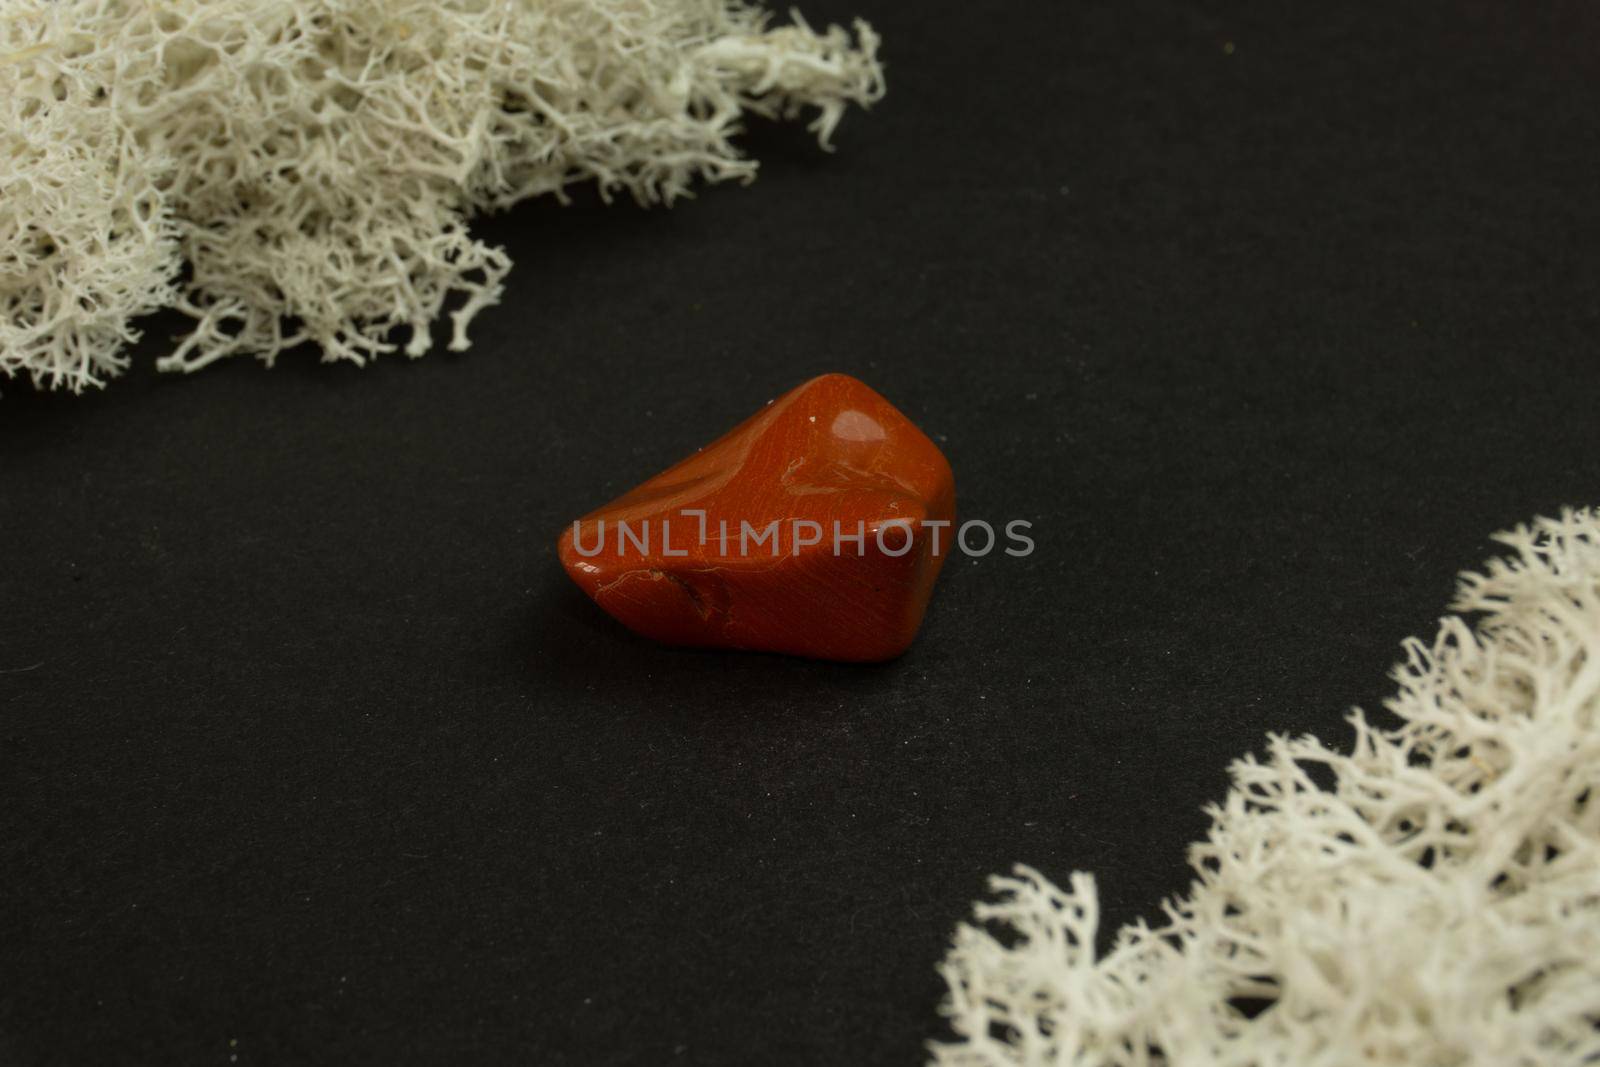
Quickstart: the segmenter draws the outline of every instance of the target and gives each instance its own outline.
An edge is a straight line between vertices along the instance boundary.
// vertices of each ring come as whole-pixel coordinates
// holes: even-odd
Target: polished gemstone
[[[841,661],[878,661],[898,656],[910,645],[919,627],[937,575],[954,541],[954,487],[950,466],[934,443],[878,393],[851,376],[832,374],[810,380],[771,402],[730,432],[570,526],[561,537],[558,555],[571,578],[606,611],[636,633],[667,644],[765,651]]]

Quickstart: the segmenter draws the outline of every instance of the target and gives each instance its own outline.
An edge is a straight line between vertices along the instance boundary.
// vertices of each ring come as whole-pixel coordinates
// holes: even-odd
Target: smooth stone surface
[[[840,661],[880,661],[902,654],[916,635],[940,568],[955,539],[954,519],[954,485],[950,466],[935,444],[885,399],[857,379],[832,373],[807,382],[772,402],[719,439],[567,528],[559,542],[560,559],[572,579],[607,612],[642,636],[675,645],[767,651]]]

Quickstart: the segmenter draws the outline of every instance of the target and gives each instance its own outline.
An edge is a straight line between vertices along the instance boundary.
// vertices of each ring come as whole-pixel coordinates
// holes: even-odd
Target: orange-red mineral
[[[721,438],[571,525],[560,539],[558,555],[571,578],[606,611],[641,636],[676,645],[756,650],[843,661],[879,661],[897,656],[909,646],[919,628],[935,579],[954,539],[954,487],[950,466],[935,444],[885,399],[855,378],[832,373],[807,382],[772,402]]]

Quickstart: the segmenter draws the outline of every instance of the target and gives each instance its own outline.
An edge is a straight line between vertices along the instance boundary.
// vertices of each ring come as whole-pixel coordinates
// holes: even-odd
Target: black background
[[[83,399],[6,386],[0,417],[0,1062],[916,1063],[939,1030],[937,961],[989,874],[1024,860],[1054,877],[1096,871],[1110,931],[1187,885],[1184,850],[1225,788],[1227,763],[1276,729],[1346,740],[1345,711],[1381,701],[1401,637],[1431,631],[1460,571],[1490,555],[1489,531],[1595,497],[1600,8],[1588,2],[955,3],[826,0],[805,6],[814,22],[865,14],[884,35],[891,93],[877,110],[849,115],[831,156],[788,127],[752,131],[762,179],[666,210],[533,203],[482,225],[517,261],[504,304],[479,318],[470,353],[352,368],[293,354],[271,372],[244,358],[183,379],[151,370],[178,322],[154,319],[132,374]],[[561,525],[687,453],[790,386],[827,369],[854,373],[887,395],[947,450],[963,516],[1034,521],[1036,554],[951,563],[911,653],[878,668],[660,649],[630,637],[570,588],[552,553]]]

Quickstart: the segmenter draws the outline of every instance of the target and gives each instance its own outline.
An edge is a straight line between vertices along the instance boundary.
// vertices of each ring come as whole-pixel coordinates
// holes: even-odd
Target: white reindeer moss
[[[932,1047],[937,1064],[1118,1065],[1338,1067],[1357,1064],[1573,1067],[1600,1061],[1600,513],[1584,509],[1498,536],[1512,554],[1462,578],[1453,610],[1476,618],[1447,617],[1432,642],[1408,639],[1389,708],[1402,723],[1384,730],[1354,712],[1355,747],[1342,755],[1313,738],[1272,737],[1264,760],[1246,757],[1232,766],[1233,788],[1211,816],[1209,838],[1190,847],[1196,881],[1157,927],[1127,926],[1105,958],[1095,956],[1096,890],[1090,875],[1074,873],[1064,891],[1028,867],[992,881],[998,899],[975,909],[983,928],[963,925],[942,968],[951,990],[943,1009],[959,1040]]]
[[[746,0],[7,0],[0,12],[0,371],[49,387],[100,385],[123,366],[135,316],[172,304],[194,318],[193,330],[160,366],[189,371],[238,352],[266,360],[304,340],[320,346],[324,359],[362,361],[397,348],[421,356],[447,298],[458,293],[450,348],[463,349],[474,314],[498,300],[510,260],[467,232],[470,216],[591,179],[606,197],[622,189],[642,203],[671,202],[699,180],[751,179],[756,167],[729,142],[744,111],[787,118],[812,108],[812,129],[825,146],[847,103],[869,104],[883,93],[876,37],[864,23],[819,33],[799,22],[776,29]]]

